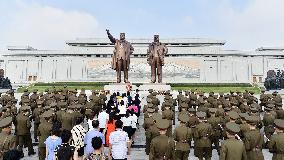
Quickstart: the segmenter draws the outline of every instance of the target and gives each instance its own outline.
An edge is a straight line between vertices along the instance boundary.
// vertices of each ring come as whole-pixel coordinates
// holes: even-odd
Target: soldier
[[[188,116],[184,114],[183,114],[179,116],[180,125],[176,128],[175,128],[174,132],[173,137],[176,143],[175,146],[175,156],[176,160],[188,160],[190,149],[192,137],[192,131],[191,129],[187,127],[187,123],[189,120]]]
[[[222,122],[221,118],[216,116],[216,113],[217,109],[215,108],[209,108],[210,116],[208,119],[208,123],[211,124],[211,125],[213,129],[213,133],[211,137],[212,143],[214,143],[214,147],[215,146],[218,153],[220,156],[219,141],[219,140],[221,136],[221,131],[222,131],[220,127],[221,126],[221,122]]]
[[[22,151],[23,146],[26,145],[27,145],[28,149],[28,156],[36,154],[35,153],[32,144],[32,142],[30,130],[31,126],[30,119],[30,107],[28,106],[22,106],[21,109],[22,112],[18,115],[17,114],[16,120],[16,124],[17,136],[19,143],[19,150]]]
[[[162,66],[164,66],[164,58],[168,51],[167,47],[163,44],[159,42],[159,35],[154,35],[154,42],[152,42],[149,46],[149,47],[147,51],[147,61],[148,63],[151,67],[151,83],[155,83],[156,81],[156,75],[158,75],[158,83],[162,83]]]
[[[246,152],[244,144],[242,141],[236,139],[235,136],[240,130],[240,128],[236,123],[232,122],[229,122],[225,124],[226,130],[226,137],[229,138],[222,142],[221,146],[220,157],[219,159],[222,160],[247,160]]]
[[[273,155],[272,160],[280,160],[284,159],[284,132],[283,134],[284,126],[284,120],[278,119],[277,118],[274,122],[276,134],[272,135],[272,136],[268,143],[269,152],[273,153]]]
[[[16,138],[15,136],[11,134],[12,122],[12,117],[7,117],[1,120],[0,121],[0,127],[1,131],[0,136],[0,159],[4,159],[3,158],[4,153],[8,151],[16,148]]]
[[[38,90],[36,89],[32,91],[34,92],[33,93],[30,97],[30,101],[31,111],[33,112],[37,105],[38,94],[37,93]]]
[[[206,122],[206,113],[204,112],[197,112],[196,114],[199,119],[200,123],[198,124],[197,125],[193,133],[193,135],[195,139],[194,146],[195,144],[195,149],[194,154],[199,160],[203,160],[204,157],[205,159],[206,160],[211,160],[212,154],[212,145],[210,138],[212,135],[213,130],[211,125],[210,124]]]
[[[166,103],[165,105],[165,109],[166,110],[162,111],[162,118],[168,120],[169,122],[169,127],[168,127],[166,135],[169,137],[173,136],[172,135],[172,122],[174,119],[174,112],[169,108],[171,108],[171,104],[170,103]]]
[[[115,39],[110,33],[108,29],[106,29],[108,37],[109,38],[111,42],[115,44],[115,49],[113,53],[112,62],[112,69],[116,70],[117,74],[117,83],[120,83],[121,81],[121,71],[124,71],[124,81],[125,83],[129,83],[128,78],[128,73],[130,61],[130,55],[133,53],[134,49],[131,44],[127,41],[125,39],[125,33],[120,33],[120,39]]]
[[[248,113],[239,113],[239,114],[241,118],[240,130],[239,135],[242,140],[244,139],[244,136],[246,132],[250,130],[249,126],[246,121],[246,117],[249,116]]]
[[[264,138],[262,133],[258,130],[256,126],[258,122],[259,121],[257,117],[251,116],[246,117],[247,124],[249,124],[250,130],[245,133],[247,134],[244,134],[244,142],[247,154],[247,158],[250,160],[264,160],[264,157],[262,151],[262,147],[264,144]]]
[[[149,125],[152,125],[145,131],[146,141],[146,145],[147,155],[149,155],[150,149],[150,144],[152,140],[156,137],[160,135],[159,130],[157,127],[157,122],[162,119],[162,115],[157,113],[157,114],[154,115],[156,116],[153,116],[154,123]]]
[[[175,158],[174,153],[174,140],[166,135],[167,129],[169,126],[169,121],[164,119],[162,119],[157,122],[157,126],[159,129],[159,131],[160,135],[154,138],[151,142],[149,158],[149,160],[154,160],[161,159],[168,160],[172,160]]]
[[[269,104],[268,103],[267,107],[263,108],[265,109],[265,114],[264,114],[262,122],[263,122],[264,128],[265,137],[268,139],[270,139],[273,134],[275,130],[274,129],[274,120],[276,119],[276,115],[272,113],[274,112],[272,107],[275,105]]]
[[[71,129],[73,128],[74,120],[75,122],[73,114],[74,110],[73,112],[74,107],[77,107],[74,105],[70,106],[69,106],[67,110],[67,111],[62,114],[62,129],[65,129],[71,131]]]
[[[154,109],[150,108],[147,109],[148,117],[149,118],[145,118],[144,121],[143,128],[145,129],[145,133],[147,133],[149,128],[154,124],[154,120],[153,115],[155,111]],[[149,138],[148,140],[146,136],[146,147],[145,149],[146,155],[149,155],[150,149],[150,144],[151,142]]]
[[[38,131],[38,127],[40,123],[40,116],[43,112],[44,110],[42,105],[43,103],[43,101],[37,101],[37,108],[35,108],[33,113],[32,113],[34,121],[34,136],[35,142],[38,142],[37,136],[39,135],[37,135]]]
[[[39,142],[38,146],[39,154],[39,160],[45,160],[46,156],[46,148],[45,143],[44,143],[46,139],[47,139],[51,132],[52,126],[53,126],[52,121],[53,112],[51,111],[46,111],[40,116],[42,119],[42,120],[38,128],[38,132],[37,134],[39,137]]]

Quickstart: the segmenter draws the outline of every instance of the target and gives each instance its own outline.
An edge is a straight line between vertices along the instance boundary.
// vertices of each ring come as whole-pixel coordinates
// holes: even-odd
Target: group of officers
[[[31,93],[26,89],[21,96],[21,100],[19,101],[20,107],[18,110],[16,106],[18,100],[14,96],[14,91],[10,90],[0,97],[1,108],[0,115],[0,128],[2,131],[0,134],[0,160],[2,159],[5,152],[14,149],[21,152],[23,158],[24,155],[23,150],[24,146],[28,147],[28,155],[35,155],[32,142],[32,136],[34,137],[34,141],[38,142],[39,158],[40,160],[44,160],[46,156],[46,150],[45,141],[50,134],[52,127],[57,127],[63,130],[65,129],[71,131],[76,122],[77,118],[84,118],[93,119],[93,116],[101,111],[107,99],[106,95],[104,91],[92,91],[92,94],[88,98],[84,90],[78,93],[77,89],[72,90],[68,90],[65,85],[64,89],[46,89],[44,93],[39,93],[36,89]],[[32,135],[31,132],[32,123],[33,123],[34,131]],[[12,124],[14,124],[15,128],[12,132]]]
[[[194,148],[194,155],[201,160],[205,159],[207,160],[211,159],[213,147],[217,150],[220,160],[264,160],[262,149],[267,148],[273,155],[272,160],[284,160],[284,111],[282,108],[282,98],[276,91],[268,95],[263,88],[259,99],[255,96],[253,91],[237,92],[231,92],[227,94],[220,93],[215,95],[212,91],[207,97],[202,92],[192,91],[180,91],[175,100],[169,91],[164,93],[164,101],[161,105],[157,93],[150,89],[147,98],[147,103],[144,107],[144,122],[143,126],[145,130],[146,142],[146,147],[145,151],[150,160],[164,159],[165,160],[188,160],[190,149]],[[175,114],[179,122],[176,122]]]

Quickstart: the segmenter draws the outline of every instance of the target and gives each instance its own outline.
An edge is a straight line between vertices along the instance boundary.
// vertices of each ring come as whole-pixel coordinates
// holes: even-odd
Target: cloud
[[[284,0],[251,0],[243,10],[237,10],[233,8],[233,6],[225,2],[218,8],[217,15],[219,17],[217,21],[219,27],[221,27],[221,33],[228,41],[229,46],[233,48],[238,49],[252,50],[262,46],[284,46],[284,16],[283,12],[284,8]]]
[[[1,49],[2,48],[8,45],[29,45],[35,48],[46,49],[61,49],[65,47],[65,41],[67,40],[74,39],[80,37],[93,37],[101,35],[102,31],[100,30],[99,23],[93,15],[84,12],[78,11],[66,11],[59,8],[41,5],[37,3],[26,4],[22,1],[17,1],[17,8],[19,8],[16,13],[10,16],[9,20],[5,23],[1,23],[2,25],[0,32],[2,44]]]

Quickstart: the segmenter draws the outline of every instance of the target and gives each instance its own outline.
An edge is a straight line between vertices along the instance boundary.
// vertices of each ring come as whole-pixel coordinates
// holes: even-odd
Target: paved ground
[[[140,126],[136,133],[135,144],[133,145],[137,146],[141,146],[145,145],[145,138],[144,134],[145,132],[143,128],[141,126],[143,123],[143,115],[141,115],[139,119],[139,122]],[[145,154],[144,149],[146,148],[133,148],[131,152],[131,154],[128,158],[128,159],[133,160],[141,160],[148,159],[148,156]],[[263,149],[264,157],[267,160],[272,159],[272,154],[267,151],[269,150]],[[26,156],[22,159],[25,160],[35,160],[39,158],[36,156],[27,156],[27,150],[25,150],[25,154]],[[145,93],[140,93],[140,96],[142,100],[142,107],[146,102]],[[213,150],[213,154],[212,159],[215,160],[219,159],[218,155],[216,151],[217,150]],[[193,160],[197,159],[193,154],[193,150],[191,148],[189,160]],[[19,100],[20,94],[15,93],[17,94],[15,95]],[[163,100],[162,97],[159,97],[162,103]],[[34,147],[34,148],[37,153],[37,146]],[[282,95],[284,93],[283,89],[281,92]],[[174,97],[177,93],[178,92],[174,92]],[[90,93],[91,92],[87,92],[88,96]],[[31,129],[32,134],[33,133],[33,129]],[[259,95],[256,96],[259,97]],[[271,90],[270,92],[272,92]]]

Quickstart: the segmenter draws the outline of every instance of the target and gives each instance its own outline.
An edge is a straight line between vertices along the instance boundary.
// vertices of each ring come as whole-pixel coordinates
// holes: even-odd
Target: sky
[[[153,34],[160,34],[160,39],[167,38],[208,38],[227,41],[223,49],[238,50],[254,50],[260,47],[284,47],[284,0],[0,0],[0,50],[6,50],[6,46],[24,46],[28,45],[38,49],[66,49],[66,40],[73,40],[77,38],[106,38],[105,30],[107,27],[115,37],[118,37],[120,32],[126,32],[126,38],[153,38]]]

